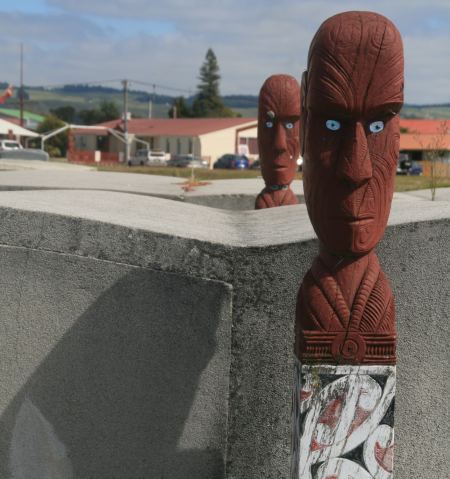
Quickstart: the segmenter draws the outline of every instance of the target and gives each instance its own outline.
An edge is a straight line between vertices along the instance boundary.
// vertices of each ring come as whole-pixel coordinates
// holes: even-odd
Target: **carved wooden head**
[[[321,25],[310,46],[307,69],[302,78],[302,143],[304,150],[304,191],[310,219],[322,245],[326,250],[336,254],[349,255],[365,254],[374,248],[383,235],[389,215],[393,192],[400,137],[398,114],[403,104],[403,51],[401,37],[395,26],[386,17],[370,12],[346,12],[329,18]]]
[[[297,161],[299,154],[300,87],[296,79],[291,76],[282,74],[269,77],[262,86],[259,97],[258,120],[258,142],[262,173],[266,185],[288,185],[293,181],[297,167]]]

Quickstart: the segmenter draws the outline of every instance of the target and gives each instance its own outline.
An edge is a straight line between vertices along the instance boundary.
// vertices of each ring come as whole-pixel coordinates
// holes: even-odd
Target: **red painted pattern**
[[[394,449],[394,444],[390,445],[389,447],[385,448],[377,441],[374,447],[374,452],[375,458],[380,467],[388,472],[393,473]]]

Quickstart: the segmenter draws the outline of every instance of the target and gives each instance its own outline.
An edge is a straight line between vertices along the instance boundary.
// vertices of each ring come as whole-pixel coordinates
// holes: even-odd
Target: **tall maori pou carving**
[[[297,159],[300,151],[299,140],[300,92],[300,87],[296,79],[291,76],[278,74],[269,77],[262,86],[259,97],[258,118],[258,144],[261,163],[262,175],[266,185],[256,198],[255,209],[261,209],[280,206],[298,204],[297,198],[290,188],[290,185],[294,179],[297,168]]]
[[[401,37],[394,25],[385,17],[369,12],[347,12],[330,18],[321,25],[310,46],[307,69],[302,78],[302,143],[304,150],[304,192],[309,215],[319,240],[319,255],[304,278],[298,293],[295,352],[297,357],[293,417],[293,479],[389,479],[393,473],[393,409],[395,388],[396,336],[394,299],[388,280],[381,269],[374,249],[384,233],[391,205],[399,146],[399,112],[403,103],[403,54]]]

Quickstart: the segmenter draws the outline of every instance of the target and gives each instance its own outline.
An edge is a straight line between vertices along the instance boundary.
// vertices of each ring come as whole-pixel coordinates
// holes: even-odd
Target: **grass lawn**
[[[96,168],[100,171],[106,171],[150,174],[187,178],[191,176],[191,169],[185,168],[136,166],[130,167],[123,165],[101,165]],[[224,170],[219,169],[215,170],[199,169],[194,169],[194,176],[198,180],[235,179],[241,179],[261,177],[261,170]],[[417,190],[430,188],[430,178],[421,176],[396,176],[395,191],[399,192]],[[450,187],[450,178],[438,178],[437,187]],[[295,179],[302,179],[302,174],[298,173]]]
[[[138,173],[189,178],[191,175],[191,168],[163,167],[135,166],[130,167],[123,165],[100,165],[96,167],[100,171],[108,171],[132,173]],[[233,179],[241,179],[261,177],[261,170],[237,170],[215,169],[211,170],[207,169],[202,169],[196,168],[194,171],[195,178],[199,180]]]
[[[395,191],[400,192],[405,191],[409,191],[422,189],[426,189],[430,188],[430,183],[431,181],[429,177],[419,176],[396,176]],[[444,178],[436,178],[437,182],[436,187],[450,187],[450,177]]]

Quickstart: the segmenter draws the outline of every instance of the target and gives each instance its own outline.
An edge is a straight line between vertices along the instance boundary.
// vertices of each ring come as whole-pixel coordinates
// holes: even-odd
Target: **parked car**
[[[22,145],[17,141],[13,140],[5,139],[1,140],[0,141],[0,150],[3,151],[8,151],[12,150],[23,149]]]
[[[400,157],[400,158],[397,164],[397,168],[396,175],[411,175],[415,176],[422,175],[423,169],[421,165],[416,161],[410,161],[409,159]]]
[[[25,160],[33,160],[48,161],[49,157],[48,153],[42,150],[33,148],[23,148],[21,144],[17,141],[13,140],[4,139],[0,141],[0,159]]]
[[[247,157],[243,155],[226,154],[222,156],[214,163],[213,168],[218,169],[249,169],[249,161]]]
[[[140,149],[142,150],[137,150],[135,156],[131,157],[128,162],[128,166],[137,165],[163,166],[167,165],[167,160],[166,153],[162,151],[153,151],[146,149]]]
[[[412,164],[407,155],[404,155],[400,154],[400,157],[397,163],[397,167],[396,174],[399,175],[407,175],[412,165]]]
[[[167,162],[167,166],[173,167],[196,168],[208,168],[208,162],[199,157],[190,154],[186,155],[177,155],[171,159]]]
[[[421,165],[416,161],[413,161],[411,166],[409,170],[409,175],[422,175],[423,173],[423,169]]]
[[[259,158],[253,162],[250,168],[252,169],[256,169],[260,170],[261,168],[261,163]]]

